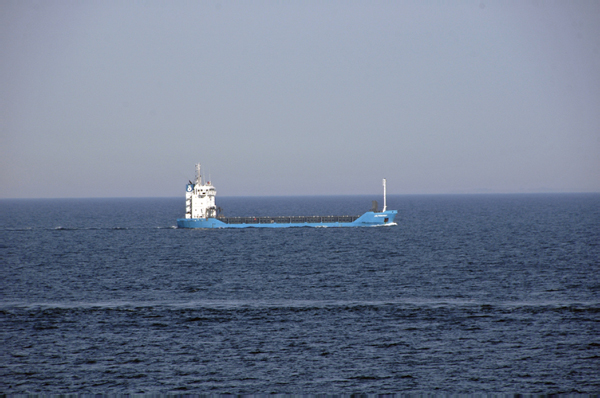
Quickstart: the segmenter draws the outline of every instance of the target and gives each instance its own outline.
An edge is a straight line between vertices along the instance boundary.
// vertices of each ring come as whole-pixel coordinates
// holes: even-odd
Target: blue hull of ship
[[[177,220],[177,224],[178,228],[190,228],[194,229],[201,228],[205,229],[222,228],[279,228],[302,227],[368,227],[396,225],[394,219],[398,210],[388,210],[384,212],[367,212],[352,222],[330,222],[308,223],[259,223],[227,224],[215,218],[209,218],[205,219],[199,218],[186,218]]]

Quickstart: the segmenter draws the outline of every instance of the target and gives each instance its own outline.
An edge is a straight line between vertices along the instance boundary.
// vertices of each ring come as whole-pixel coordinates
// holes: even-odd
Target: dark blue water
[[[384,393],[401,392],[600,393],[600,195],[561,195],[403,196],[388,197],[388,207],[399,210],[397,227],[311,229],[175,230],[175,219],[183,214],[183,199],[0,200],[1,328],[0,393]],[[370,197],[301,198],[218,198],[228,216],[359,214],[371,208]]]

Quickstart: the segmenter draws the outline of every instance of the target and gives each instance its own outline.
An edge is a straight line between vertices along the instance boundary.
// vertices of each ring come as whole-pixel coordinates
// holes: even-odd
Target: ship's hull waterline
[[[393,221],[398,211],[394,210],[388,210],[384,212],[367,212],[361,216],[319,216],[297,217],[263,217],[207,218],[186,218],[177,220],[177,226],[180,228],[204,228],[208,229],[217,228],[278,228],[301,227],[362,227],[393,226],[397,224]]]

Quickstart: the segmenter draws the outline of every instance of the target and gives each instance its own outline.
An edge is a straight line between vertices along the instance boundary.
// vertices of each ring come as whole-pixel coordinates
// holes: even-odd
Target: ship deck
[[[361,216],[352,216],[347,215],[343,216],[295,216],[287,217],[289,216],[267,217],[226,217],[220,216],[216,218],[218,220],[226,224],[292,224],[315,223],[351,223],[358,219]]]

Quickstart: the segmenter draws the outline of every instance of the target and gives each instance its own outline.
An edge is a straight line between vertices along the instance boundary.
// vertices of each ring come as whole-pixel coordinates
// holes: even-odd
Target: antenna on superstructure
[[[201,170],[201,166],[199,162],[197,165],[196,163],[196,179],[195,184],[198,185],[202,185]]]
[[[384,199],[384,203],[382,212],[385,212],[387,208],[386,199],[387,194],[386,193],[386,180],[384,177],[383,182]]]

